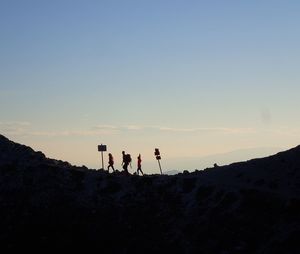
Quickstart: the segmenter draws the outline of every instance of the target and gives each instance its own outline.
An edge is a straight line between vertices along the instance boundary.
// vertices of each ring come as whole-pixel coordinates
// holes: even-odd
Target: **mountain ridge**
[[[297,236],[300,232],[300,221],[299,217],[300,207],[300,146],[265,158],[255,159],[220,167],[216,167],[190,173],[186,172],[171,176],[163,175],[127,176],[121,173],[108,174],[104,171],[89,170],[85,167],[75,167],[66,162],[49,159],[41,152],[35,152],[29,147],[15,143],[0,135],[0,240],[4,247],[10,250],[15,249],[19,244],[28,247],[76,250],[90,247],[110,253],[165,252],[180,253],[297,253],[300,249]]]

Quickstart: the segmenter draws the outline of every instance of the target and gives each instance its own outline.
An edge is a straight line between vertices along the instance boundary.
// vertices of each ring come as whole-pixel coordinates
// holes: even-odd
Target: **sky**
[[[95,168],[101,168],[100,154],[97,150],[97,144],[106,144],[109,151],[115,156],[116,167],[120,169],[122,149],[131,154],[134,160],[132,172],[135,168],[137,154],[142,154],[144,172],[159,173],[154,154],[154,148],[160,148],[163,170],[199,168],[201,159],[209,156],[214,161],[213,155],[248,150],[247,157],[262,156],[298,145],[300,134],[299,108],[300,80],[299,74],[300,62],[300,2],[291,0],[255,0],[251,1],[233,0],[212,0],[208,1],[178,0],[0,0],[0,133],[15,141],[42,151],[49,157]],[[106,165],[109,159],[104,153]]]

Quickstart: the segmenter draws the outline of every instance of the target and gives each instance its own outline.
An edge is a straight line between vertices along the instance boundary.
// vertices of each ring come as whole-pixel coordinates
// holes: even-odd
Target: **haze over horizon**
[[[1,33],[0,50],[0,133],[15,141],[44,152],[47,156],[90,167],[100,167],[100,156],[97,150],[97,144],[106,144],[119,166],[122,149],[131,153],[135,164],[138,153],[142,154],[145,172],[154,173],[154,148],[159,147],[166,166],[171,169],[176,158],[190,158],[190,168],[200,168],[197,158],[239,150],[250,149],[247,158],[262,156],[299,145],[300,123],[298,111],[300,107],[299,93],[300,35],[298,31],[300,23],[300,2],[291,0],[285,1],[169,1],[106,1],[58,0],[50,1],[11,1],[5,0],[0,2],[0,29]],[[177,168],[185,169],[186,160],[176,162]],[[240,160],[239,155],[230,160]]]

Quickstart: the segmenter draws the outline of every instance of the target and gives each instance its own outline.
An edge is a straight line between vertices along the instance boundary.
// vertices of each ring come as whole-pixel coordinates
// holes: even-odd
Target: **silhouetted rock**
[[[76,251],[92,249],[107,253],[224,253],[273,253],[300,253],[300,245],[298,240],[300,229],[300,147],[265,158],[209,168],[204,171],[187,172],[172,176],[162,175],[149,175],[143,176],[125,175],[117,171],[111,175],[102,170],[89,170],[85,166],[75,167],[66,162],[46,158],[43,153],[34,151],[29,147],[15,143],[0,135],[0,240],[3,251],[13,251],[22,246],[23,250],[27,249]]]

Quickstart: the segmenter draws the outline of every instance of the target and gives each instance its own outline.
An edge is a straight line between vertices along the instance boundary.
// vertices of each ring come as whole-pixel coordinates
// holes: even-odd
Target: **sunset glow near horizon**
[[[253,149],[265,147],[283,149],[299,145],[300,129],[299,107],[300,81],[299,69],[300,65],[300,1],[182,1],[176,0],[154,1],[105,1],[73,1],[69,0],[38,1],[2,0],[0,4],[0,133],[15,141],[44,152],[47,156],[94,168],[100,167],[100,156],[96,146],[102,143],[106,145],[115,158],[117,168],[121,168],[121,151],[125,150],[133,156],[133,172],[137,155],[141,152],[145,173],[157,172],[154,155],[154,148],[160,148],[162,155],[162,164],[165,169],[193,169],[199,167],[196,163],[188,165],[177,160],[181,158],[186,160],[244,149]]]

